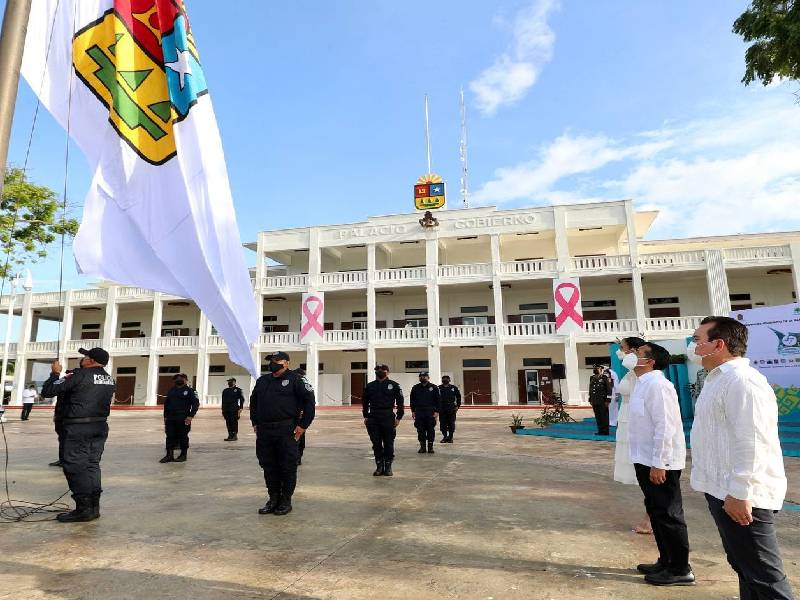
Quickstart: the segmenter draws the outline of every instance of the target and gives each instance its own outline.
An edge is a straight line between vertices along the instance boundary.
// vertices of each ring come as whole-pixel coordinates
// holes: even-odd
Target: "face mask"
[[[687,347],[687,357],[693,364],[701,365],[704,357],[697,354],[696,350],[698,345],[692,340]]]
[[[177,379],[175,383],[176,386],[180,387],[184,386],[186,382],[184,380],[180,379]]]
[[[379,379],[385,379],[388,375],[388,373],[386,371],[382,370],[377,370],[376,373],[376,377]]]
[[[284,367],[284,365],[275,362],[271,362],[268,364],[268,368],[271,373],[275,373],[282,370]]]
[[[623,360],[626,355],[624,351],[621,348],[616,351],[616,357],[621,361]]]
[[[633,370],[638,364],[639,359],[637,355],[633,353],[629,353],[624,355],[622,359],[622,366],[629,370]]]

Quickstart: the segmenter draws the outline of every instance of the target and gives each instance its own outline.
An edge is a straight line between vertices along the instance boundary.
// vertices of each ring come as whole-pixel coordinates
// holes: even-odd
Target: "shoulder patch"
[[[284,379],[281,384],[283,387],[287,387],[290,383],[290,380],[288,379]]]
[[[305,385],[305,389],[310,392],[312,392],[314,391],[313,387],[310,383],[306,383]]]
[[[395,387],[391,383],[387,385],[387,389],[390,390],[391,390]]]
[[[183,393],[184,396],[187,396],[188,394],[188,390],[185,390]]]
[[[433,386],[429,386],[428,389],[428,391],[432,391],[434,390]]]

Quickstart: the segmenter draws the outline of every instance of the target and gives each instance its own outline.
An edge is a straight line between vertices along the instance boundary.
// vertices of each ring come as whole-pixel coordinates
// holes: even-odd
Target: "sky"
[[[468,124],[471,206],[496,205],[502,209],[631,197],[638,208],[662,211],[648,238],[800,229],[800,109],[795,82],[742,86],[745,44],[731,32],[732,23],[749,2],[732,0],[650,2],[554,0],[430,1],[347,0],[290,2],[185,0],[221,131],[242,240],[253,241],[259,230],[358,221],[369,216],[413,211],[413,182],[426,171],[423,98],[430,95],[433,168],[448,184],[448,207],[459,208],[459,89],[465,88]],[[35,127],[28,169],[30,178],[60,191],[64,186],[65,134],[45,112]],[[21,82],[9,157],[18,166],[24,161],[36,100],[27,83]],[[67,176],[69,200],[77,217],[92,174],[73,146]],[[31,266],[36,290],[57,289],[60,256],[56,245],[46,261]],[[81,287],[91,282],[76,273],[70,249],[65,256],[65,287]]]

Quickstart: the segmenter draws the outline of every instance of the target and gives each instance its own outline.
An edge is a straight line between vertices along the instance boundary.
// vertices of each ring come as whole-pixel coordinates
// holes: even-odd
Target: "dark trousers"
[[[108,433],[108,426],[106,422],[90,423],[66,424],[62,427],[64,432],[63,453],[63,470],[70,489],[74,498],[91,496],[102,493],[100,463]]]
[[[719,531],[728,562],[739,577],[739,600],[793,600],[794,596],[785,573],[777,542],[774,520],[775,511],[752,508],[753,522],[748,526],[742,526],[733,521],[723,510],[723,501],[706,494],[706,498],[710,511]]]
[[[444,412],[440,413],[439,417],[440,423],[440,430],[444,437],[452,437],[455,430],[456,422],[456,412],[454,411],[452,412]]]
[[[396,436],[395,419],[393,414],[386,417],[369,417],[367,421],[367,429],[372,445],[374,456],[377,461],[387,460],[390,461],[394,460],[394,441]]]
[[[414,423],[415,427],[417,430],[418,440],[421,445],[425,445],[426,442],[432,444],[435,439],[435,434],[436,420],[434,416],[422,416],[416,415]]]
[[[234,410],[227,410],[223,411],[223,416],[225,420],[226,424],[227,430],[230,434],[238,434],[238,424],[239,416],[238,409]]]
[[[21,419],[24,420],[28,420],[30,414],[33,407],[33,403],[24,403],[23,406],[21,415]]]
[[[58,458],[59,462],[63,462],[64,431],[64,428],[61,420],[54,420],[54,428],[57,435],[58,441]]]
[[[650,466],[638,464],[634,465],[638,483],[644,494],[644,504],[651,523],[655,540],[660,554],[659,561],[671,574],[682,575],[689,573],[689,545],[687,528],[685,523],[680,484],[681,470],[666,470],[666,481],[662,484],[654,484],[649,480]]]
[[[259,464],[263,468],[265,483],[270,497],[291,497],[295,490],[297,477],[298,444],[294,438],[294,423],[276,426],[270,425],[259,425],[257,429],[256,452]]]
[[[298,456],[301,457],[303,456],[306,445],[306,436],[305,431],[301,436],[298,442]]]
[[[609,412],[609,408],[605,401],[597,402],[598,403],[592,402],[591,404],[595,417],[597,425],[597,430],[600,435],[610,435]]]
[[[182,452],[189,448],[189,433],[191,429],[191,425],[186,425],[184,419],[165,419],[166,448],[168,452],[179,447]]]

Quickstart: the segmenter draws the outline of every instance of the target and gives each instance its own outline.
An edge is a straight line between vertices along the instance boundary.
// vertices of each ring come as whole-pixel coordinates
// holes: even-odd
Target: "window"
[[[424,316],[428,314],[427,308],[413,308],[411,309],[405,309],[404,314],[407,316]]]
[[[100,329],[100,324],[85,324],[81,326],[82,330],[91,330]]]
[[[663,297],[659,298],[648,298],[648,305],[652,306],[654,305],[675,304],[679,304],[679,297]]]
[[[428,327],[428,318],[423,319],[406,319],[405,323],[405,327]]]
[[[352,371],[353,370],[367,370],[368,367],[367,362],[351,362],[350,366]]]
[[[546,310],[548,310],[548,303],[530,303],[524,304],[519,305],[519,310],[522,311]]]
[[[616,307],[616,300],[582,300],[582,306],[584,309],[589,308],[595,308]]]
[[[730,300],[733,301],[750,301],[751,299],[751,294],[747,293],[739,293],[735,294],[730,294]]]
[[[548,367],[552,365],[552,359],[548,358],[523,358],[523,367]]]
[[[488,306],[467,306],[465,307],[461,307],[461,314],[477,313],[488,312]]]
[[[488,316],[467,316],[462,318],[462,325],[484,325],[488,324]]]
[[[405,370],[421,370],[429,368],[429,364],[427,360],[423,360],[419,361],[405,361]]]
[[[264,322],[277,322],[278,318],[276,315],[265,315],[262,320]]]
[[[209,371],[208,371],[210,375],[217,374],[224,374],[225,372],[225,365],[210,365],[209,367]]]
[[[352,329],[355,330],[364,330],[368,329],[368,326],[367,321],[353,321],[352,324]]]
[[[543,260],[543,257],[528,257],[524,258],[519,258],[515,259],[515,262],[527,262],[532,261]]]
[[[307,370],[307,366],[306,363],[301,363],[299,366],[299,368],[303,370]],[[319,367],[318,369],[321,373],[324,369],[324,365],[323,363],[319,363]]]
[[[162,366],[160,367],[159,368],[159,374],[176,374],[180,373],[180,367],[178,366]]]
[[[523,314],[519,316],[520,318],[519,323],[546,323],[550,320],[548,314]]]
[[[352,312],[351,314],[353,318],[367,318],[368,314],[367,311],[355,311],[357,312]]]
[[[491,368],[491,359],[463,359],[462,366],[465,368]]]
[[[137,328],[141,326],[141,322],[122,322],[120,327],[123,328]],[[98,327],[99,329],[99,324]]]
[[[591,368],[597,365],[601,365],[606,366],[610,365],[610,356],[605,356],[585,357],[584,362],[585,366]]]
[[[170,321],[163,321],[162,323],[162,327],[176,326],[180,326],[184,324],[182,320],[172,320]]]
[[[136,367],[118,367],[117,370],[117,375],[135,375],[136,373]]]

